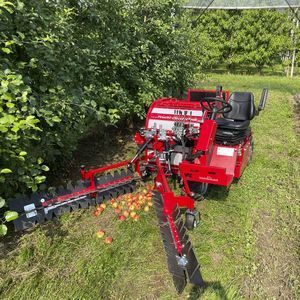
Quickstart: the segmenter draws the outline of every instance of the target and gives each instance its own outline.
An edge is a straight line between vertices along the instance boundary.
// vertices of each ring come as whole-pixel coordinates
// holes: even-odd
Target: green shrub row
[[[200,51],[197,52],[202,56],[203,68],[212,69],[222,67],[230,71],[244,67],[246,72],[248,68],[254,67],[257,72],[261,72],[264,67],[269,67],[282,66],[282,69],[287,68],[291,65],[292,55],[296,48],[296,64],[300,63],[300,30],[297,26],[295,15],[288,10],[264,10],[226,10],[208,11],[201,16],[201,20],[196,23],[195,40],[199,43]]]
[[[113,124],[129,116],[144,117],[145,108],[155,97],[174,94],[186,87],[195,70],[195,63],[189,44],[187,25],[183,18],[180,1],[176,0],[84,0],[29,0],[27,1],[0,1],[0,144],[0,196],[6,198],[16,192],[36,191],[46,179],[47,171],[57,163],[70,155],[75,148],[78,138],[91,126],[99,126],[99,130],[109,124]]]
[[[100,131],[109,124],[115,124],[121,119],[143,117],[147,106],[157,97],[171,95],[175,96],[186,88],[199,69],[216,68],[222,64],[231,69],[242,64],[255,65],[258,69],[280,63],[286,64],[300,32],[295,32],[291,40],[292,20],[286,13],[275,11],[227,11],[207,12],[199,17],[198,13],[181,10],[182,0],[108,0],[0,0],[0,197],[5,198],[17,192],[36,191],[45,182],[48,170],[54,168],[71,155],[75,148],[77,140],[91,127],[98,126]]]

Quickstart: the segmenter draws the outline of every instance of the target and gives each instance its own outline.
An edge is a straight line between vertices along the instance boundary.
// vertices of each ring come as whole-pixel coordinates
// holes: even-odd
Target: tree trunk
[[[294,45],[293,54],[292,52],[292,57],[291,68],[290,77],[293,77],[294,75],[294,70],[295,62],[297,42],[297,30],[299,27],[299,20],[295,18],[294,21],[295,22],[296,22],[295,30],[296,31],[292,30],[292,38]],[[297,15],[298,9],[295,12]]]

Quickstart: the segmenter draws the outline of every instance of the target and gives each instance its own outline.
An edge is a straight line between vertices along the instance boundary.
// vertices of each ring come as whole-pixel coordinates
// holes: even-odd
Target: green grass
[[[198,299],[260,299],[299,298],[299,259],[297,255],[298,238],[299,204],[297,198],[299,172],[296,168],[299,164],[299,144],[296,137],[292,95],[300,92],[300,78],[290,79],[275,76],[269,77],[226,75],[211,75],[197,86],[211,88],[220,83],[230,90],[253,91],[258,102],[261,89],[267,86],[270,90],[269,100],[264,112],[252,122],[255,140],[255,153],[253,161],[240,180],[232,185],[228,194],[223,188],[211,189],[205,201],[196,204],[202,215],[201,225],[190,234],[207,286],[203,293],[189,285],[181,297],[177,296],[166,268],[165,256],[158,229],[154,212],[142,216],[140,222],[119,223],[112,218],[112,213],[108,211],[100,218],[91,217],[91,211],[83,211],[63,216],[60,220],[35,229],[26,234],[7,237],[1,242],[0,271],[0,299],[7,299]],[[107,247],[99,240],[95,238],[95,231],[104,227],[114,238],[114,243]],[[119,158],[119,151],[115,156],[110,153],[112,159]]]
[[[243,75],[251,75],[272,76],[286,76],[286,72],[285,68],[281,65],[276,65],[272,67],[265,67],[259,72],[257,68],[253,65],[252,66],[244,65],[240,65],[234,69],[232,70],[228,70],[228,68],[224,65],[219,65],[218,67],[213,69],[214,70],[208,70],[208,72],[222,74],[229,73],[238,75],[242,74]],[[294,72],[294,76],[299,76],[300,72],[300,67],[296,66],[295,65]],[[290,77],[290,67],[288,73]]]

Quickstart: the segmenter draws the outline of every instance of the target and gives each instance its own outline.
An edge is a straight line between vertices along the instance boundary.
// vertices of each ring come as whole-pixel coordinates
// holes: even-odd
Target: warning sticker
[[[218,147],[217,150],[217,155],[224,156],[228,156],[233,157],[234,153],[234,150],[236,149],[232,148],[222,147]]]

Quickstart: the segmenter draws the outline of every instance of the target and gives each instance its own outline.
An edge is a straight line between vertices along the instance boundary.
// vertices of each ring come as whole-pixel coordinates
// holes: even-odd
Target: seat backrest
[[[223,116],[228,119],[231,119],[241,121],[251,120],[254,118],[256,111],[254,101],[254,96],[252,93],[246,92],[235,92],[231,94],[229,98],[229,102],[232,106],[232,111],[228,113],[224,113]]]

